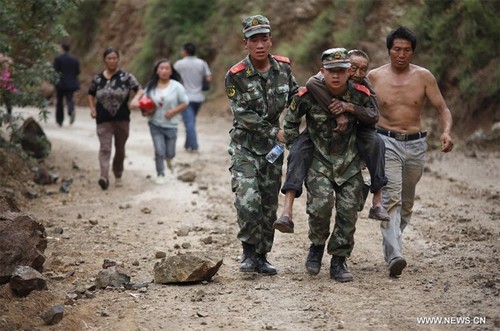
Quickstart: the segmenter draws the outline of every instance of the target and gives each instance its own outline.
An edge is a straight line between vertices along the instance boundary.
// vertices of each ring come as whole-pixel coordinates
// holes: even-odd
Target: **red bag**
[[[139,100],[139,107],[141,110],[143,115],[149,115],[153,114],[156,109],[156,106],[152,99],[145,95]]]

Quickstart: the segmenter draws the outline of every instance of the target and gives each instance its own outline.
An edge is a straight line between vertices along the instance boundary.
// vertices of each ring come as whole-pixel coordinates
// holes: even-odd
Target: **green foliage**
[[[55,42],[65,35],[65,29],[58,23],[58,19],[65,10],[75,5],[76,1],[60,0],[26,0],[22,1],[0,0],[0,52],[13,59],[13,63],[10,68],[13,82],[20,91],[13,96],[13,104],[20,107],[33,106],[40,109],[40,117],[44,120],[47,116],[47,112],[44,98],[39,91],[40,86],[43,81],[55,81],[55,75],[51,65],[52,56],[57,48]],[[0,109],[0,118],[6,118],[6,112],[2,105]],[[15,131],[17,127],[14,123],[8,127]]]
[[[107,0],[83,0],[78,2],[76,6],[69,7],[61,18],[62,23],[67,31],[72,33],[68,37],[73,50],[76,50],[76,53],[81,53],[90,48],[98,31],[99,18]]]
[[[375,0],[352,1],[344,0],[334,1],[320,13],[312,23],[299,44],[295,43],[286,43],[279,47],[287,54],[294,54],[294,59],[300,64],[307,68],[317,68],[320,63],[319,55],[328,48],[335,47],[344,47],[347,49],[358,47],[359,40],[363,40],[367,33],[367,29],[363,23],[365,18],[373,9],[376,4]]]
[[[459,80],[460,91],[465,99],[474,94],[481,87],[473,80],[474,73],[485,66],[493,59],[498,57],[498,47],[497,42],[500,38],[500,22],[497,17],[500,1],[478,0],[448,1],[432,0],[426,0],[420,18],[421,24],[418,31],[421,43],[421,48],[426,50],[426,55],[419,56],[428,63],[430,69],[439,81],[443,79],[446,73],[453,69]],[[500,92],[497,85],[495,93]],[[450,68],[450,63],[453,63],[453,68]]]
[[[213,17],[216,7],[214,1],[185,0],[171,0],[167,1],[157,0],[150,0],[147,12],[144,18],[144,27],[146,35],[142,48],[136,59],[132,64],[132,68],[139,80],[145,82],[148,78],[155,59],[165,57],[173,59],[173,54],[177,55],[180,51],[183,44],[187,42],[193,42],[197,47],[197,55],[203,56],[209,47],[206,43],[206,41],[210,35],[210,30],[206,28],[205,22]]]
[[[295,53],[295,58],[301,65],[308,66],[311,68],[318,68],[320,64],[320,54],[331,45],[329,41],[332,29],[331,28],[334,24],[337,11],[334,6],[330,6],[319,15],[312,24],[310,30],[305,35],[301,43],[290,45],[290,54]]]
[[[365,37],[366,29],[362,22],[364,22],[364,18],[371,12],[375,4],[374,0],[364,0],[362,1],[355,1],[352,5],[352,13],[349,17],[349,22],[341,29],[335,29],[333,36],[334,43],[349,50],[360,46],[357,44]],[[338,11],[342,9],[342,4],[337,3],[336,10]]]

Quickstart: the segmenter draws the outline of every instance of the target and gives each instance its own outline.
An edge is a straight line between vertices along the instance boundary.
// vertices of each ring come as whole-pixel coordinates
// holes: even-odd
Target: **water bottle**
[[[278,158],[284,151],[285,147],[283,143],[278,142],[271,150],[266,156],[267,161],[270,163],[274,163]]]

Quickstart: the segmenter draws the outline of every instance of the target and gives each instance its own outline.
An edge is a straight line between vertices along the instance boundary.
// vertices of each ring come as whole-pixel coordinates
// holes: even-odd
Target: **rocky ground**
[[[48,291],[35,291],[25,298],[12,296],[8,285],[0,286],[0,330],[366,330],[489,330],[500,329],[499,297],[500,283],[500,151],[467,150],[458,143],[454,152],[444,155],[437,151],[429,151],[426,171],[418,187],[414,216],[405,233],[405,248],[408,265],[400,279],[389,278],[382,256],[379,223],[367,218],[369,203],[359,215],[354,253],[348,262],[355,281],[342,284],[330,280],[328,274],[329,258],[324,256],[324,267],[318,276],[307,275],[304,265],[308,247],[305,197],[297,200],[295,214],[296,234],[276,233],[274,248],[268,259],[279,269],[278,275],[268,277],[238,272],[241,249],[238,241],[226,150],[231,120],[229,116],[211,116],[208,104],[199,119],[200,152],[195,154],[183,151],[184,129],[180,127],[175,172],[168,175],[165,185],[156,185],[152,179],[155,175],[152,144],[146,120],[137,113],[133,114],[122,187],[102,191],[98,185],[97,140],[94,121],[90,119],[87,108],[79,108],[74,126],[57,127],[53,118],[42,125],[52,144],[52,153],[44,163],[61,177],[57,184],[35,187],[39,197],[20,204],[22,211],[34,215],[46,228],[48,239],[44,276],[48,279]],[[210,282],[185,285],[163,285],[151,283],[158,249],[171,255],[200,251],[224,260],[223,265]],[[148,283],[141,289],[94,289],[72,301],[67,298],[69,293],[92,287],[105,259],[115,261],[131,278],[133,283]],[[39,315],[53,305],[65,303],[65,315],[60,323],[46,327]],[[188,168],[196,173],[195,182],[185,182],[176,178]],[[62,179],[73,179],[68,193],[61,193],[58,188]],[[442,318],[424,326],[421,318]],[[36,116],[35,110],[24,110],[24,116]],[[180,236],[179,229],[188,230]]]

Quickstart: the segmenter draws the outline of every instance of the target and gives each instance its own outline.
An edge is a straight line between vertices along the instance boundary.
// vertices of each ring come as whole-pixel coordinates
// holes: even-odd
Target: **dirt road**
[[[342,284],[328,279],[329,256],[324,256],[323,268],[318,276],[308,276],[304,266],[308,246],[305,197],[296,202],[295,216],[296,234],[276,233],[274,248],[268,259],[279,269],[276,276],[245,275],[237,271],[242,247],[236,238],[237,226],[230,188],[227,148],[231,117],[209,116],[210,105],[206,105],[199,120],[200,152],[192,155],[183,151],[184,129],[180,126],[175,173],[167,175],[166,185],[156,185],[149,176],[155,176],[152,144],[146,120],[137,113],[133,114],[122,187],[102,191],[98,185],[97,140],[94,121],[89,118],[87,109],[79,108],[75,125],[58,128],[51,117],[43,126],[53,145],[53,151],[47,162],[64,178],[74,179],[69,193],[59,193],[57,185],[44,187],[40,198],[32,201],[26,211],[34,215],[45,225],[49,238],[45,273],[49,275],[75,273],[63,279],[49,278],[49,291],[34,292],[24,299],[13,298],[3,286],[0,298],[8,298],[7,311],[0,313],[0,320],[18,329],[63,330],[418,330],[500,330],[499,296],[500,282],[500,152],[462,152],[459,145],[452,154],[429,152],[427,169],[418,187],[414,216],[405,233],[405,249],[408,265],[400,279],[390,279],[382,256],[379,223],[367,218],[368,204],[358,217],[355,249],[348,263],[355,281]],[[105,258],[120,263],[136,283],[151,281],[156,249],[165,249],[169,255],[190,251],[202,251],[224,258],[224,264],[210,283],[185,286],[149,284],[147,291],[118,290],[98,290],[66,307],[65,318],[55,326],[44,326],[39,316],[44,309],[64,302],[68,292],[92,284]],[[188,168],[198,173],[194,184],[176,180],[176,175]],[[188,236],[178,237],[175,232],[184,225],[191,229]],[[201,240],[212,236],[213,242],[206,244]],[[64,228],[62,234],[53,233],[56,227]]]

